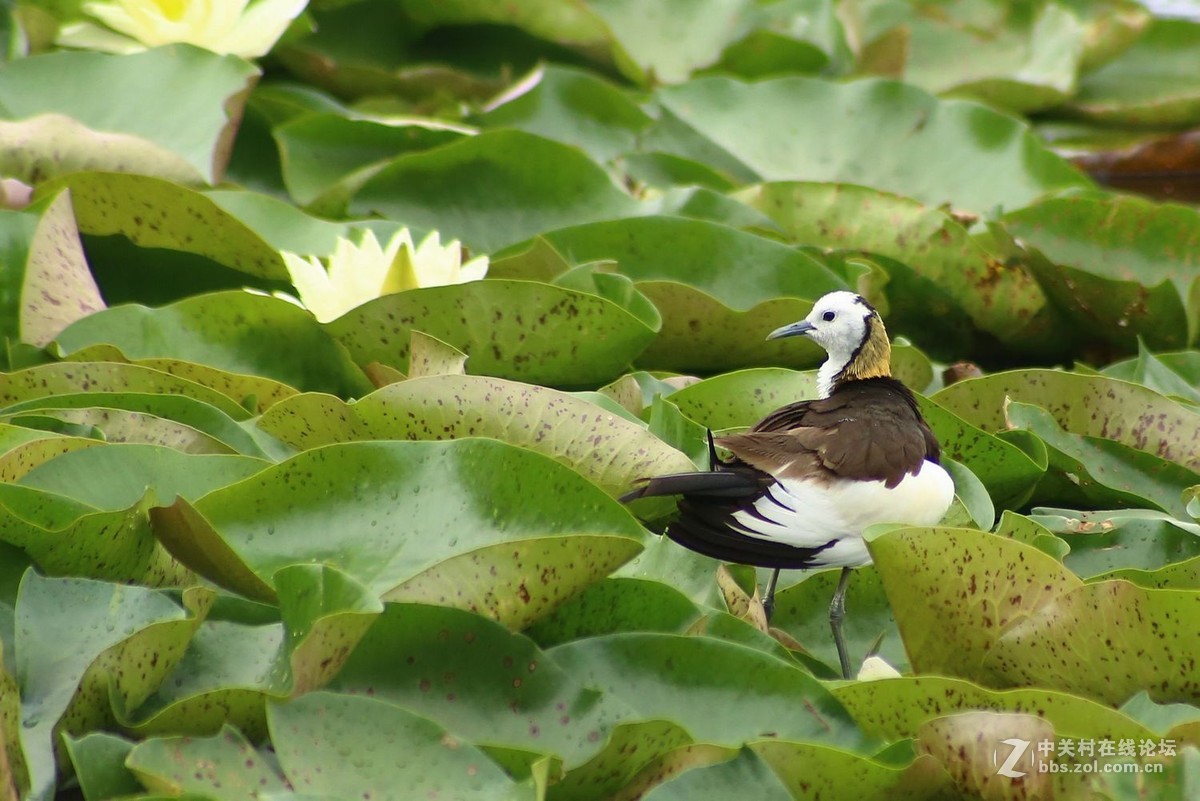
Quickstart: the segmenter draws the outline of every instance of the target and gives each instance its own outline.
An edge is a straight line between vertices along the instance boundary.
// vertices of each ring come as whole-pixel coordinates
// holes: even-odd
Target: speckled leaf
[[[482,580],[459,588],[465,595],[449,600],[456,605],[485,608],[503,620],[519,619],[534,599],[533,590],[557,577],[549,597],[538,592],[535,609],[544,614],[569,593],[600,579],[640,550],[641,529],[627,512],[589,482],[545,457],[495,441],[472,439],[448,442],[364,442],[333,445],[302,453],[243,482],[212,492],[196,503],[195,511],[162,516],[157,534],[182,561],[212,580],[263,598],[279,569],[301,561],[317,560],[330,564],[382,596],[433,569],[448,569],[444,563],[455,557],[468,557],[493,545],[549,539],[544,557],[524,563],[519,549],[492,549],[488,561],[474,566]],[[499,593],[520,575],[510,593]]]
[[[158,370],[138,365],[106,362],[86,363],[63,362],[41,365],[10,373],[0,373],[0,408],[29,399],[86,392],[123,392],[183,395],[212,405],[236,420],[242,420],[250,415],[232,399],[219,392],[186,379],[173,376]]]
[[[1183,19],[1155,19],[1145,34],[1121,56],[1082,78],[1077,95],[1068,107],[1071,113],[1096,121],[1129,127],[1155,126],[1171,127],[1193,125],[1200,117],[1200,23]]]
[[[1051,557],[1030,545],[983,532],[948,528],[903,528],[868,540],[868,545],[915,671],[940,673],[979,680],[982,662],[1005,628],[1036,613],[1059,596],[1083,583]]]
[[[663,110],[662,122],[644,139],[643,149],[662,150],[709,163],[746,181],[781,180],[827,181],[867,185],[937,205],[949,202],[956,208],[985,212],[999,205],[1018,208],[1049,190],[1088,185],[1087,180],[1042,146],[1022,123],[983,106],[963,101],[941,101],[915,87],[892,81],[869,80],[841,83],[789,76],[747,85],[727,78],[711,77],[660,90],[655,97]],[[715,150],[724,160],[714,164],[705,150]],[[970,170],[960,169],[965,162],[975,166]]]
[[[710,378],[672,393],[670,399],[684,414],[702,425],[715,430],[721,430],[752,425],[767,414],[784,405],[803,399],[817,397],[815,372],[798,372],[776,368],[760,368],[743,370]]]
[[[259,278],[287,281],[288,275],[281,256],[254,231],[203,194],[175,183],[148,176],[93,172],[63,176],[43,186],[39,192],[48,193],[69,189],[80,232],[94,235],[122,234],[141,248],[161,248],[204,256],[219,264]]]
[[[830,631],[828,611],[841,570],[826,570],[807,573],[784,571],[776,598],[776,609],[770,624],[785,632],[801,644],[812,657],[824,663],[828,670],[824,677],[840,677],[839,659]],[[908,668],[908,659],[877,568],[871,565],[855,570],[848,585],[846,599],[847,614],[843,627],[852,666],[856,670],[868,654],[874,652],[901,671]]]
[[[1071,550],[1062,561],[1078,575],[1094,580],[1122,576],[1110,574],[1122,569],[1153,571],[1200,556],[1200,526],[1190,520],[1180,520],[1160,511],[1148,509],[1124,509],[1085,511],[1039,507],[1034,509],[1030,518],[1058,535]]]
[[[128,756],[127,766],[149,790],[169,795],[197,793],[217,801],[239,801],[286,788],[285,780],[275,770],[236,729],[227,726],[218,734],[209,738],[186,737],[152,738],[136,745]]]
[[[1056,2],[1023,5],[995,2],[944,3],[936,10],[917,5],[901,17],[894,6],[886,8],[897,25],[903,25],[907,41],[904,69],[894,76],[935,93],[978,98],[996,107],[1026,113],[1057,106],[1073,95],[1084,52],[1088,31],[1076,15]]]
[[[368,797],[401,801],[415,796],[464,797],[502,801],[533,798],[531,787],[523,790],[481,751],[451,735],[434,722],[385,701],[327,693],[311,693],[289,703],[271,705],[267,714],[278,761],[291,786],[303,792],[344,796]],[[347,760],[347,749],[355,756]]]
[[[582,399],[548,388],[477,376],[440,376],[394,383],[348,406],[324,395],[303,395],[278,405],[260,419],[260,428],[297,447],[309,448],[334,442],[363,439],[454,439],[468,437],[491,437],[541,453],[574,469],[614,496],[626,492],[637,478],[693,469],[689,459],[639,426]]]
[[[461,375],[465,373],[465,366],[468,358],[466,354],[450,345],[434,337],[414,329],[411,333],[410,344],[408,378],[415,378],[442,375]]]
[[[708,221],[671,217],[648,216],[580,225],[544,234],[545,239],[572,264],[613,259],[621,273],[636,281],[675,281],[700,289],[730,307],[741,311],[782,296],[813,300],[826,292],[846,288],[845,282],[817,259],[773,240]]]
[[[663,312],[663,329],[637,359],[637,365],[645,369],[678,372],[710,372],[773,364],[779,364],[795,368],[815,367],[821,359],[819,348],[808,342],[766,340],[766,334],[778,327],[802,319],[811,311],[811,301],[787,298],[770,300],[743,311],[731,309],[702,290],[674,281],[640,281],[636,287]]]
[[[13,62],[0,79],[0,106],[6,119],[19,120],[47,113],[66,114],[96,132],[141,137],[156,146],[136,154],[118,149],[107,169],[147,173],[164,160],[163,150],[184,159],[194,172],[195,179],[216,183],[222,178],[236,119],[258,70],[244,59],[220,55],[188,45],[172,45],[126,56],[95,52],[53,52]],[[45,139],[37,151],[40,176],[59,174],[88,165],[55,162],[53,147],[63,143]],[[167,177],[182,177],[173,163]],[[11,152],[7,142],[0,150]],[[95,151],[89,147],[87,151],[94,159]]]
[[[652,633],[621,633],[567,643],[550,650],[550,656],[586,684],[619,698],[633,710],[633,719],[675,721],[684,727],[693,737],[714,744],[735,746],[767,735],[852,748],[862,745],[862,737],[843,708],[813,676],[773,656],[745,646],[711,638]],[[704,699],[703,705],[694,702],[698,696]]]
[[[0,280],[0,318],[3,322],[0,332],[12,340],[42,347],[70,323],[104,307],[104,302],[88,269],[67,195],[60,195],[28,212],[3,212],[0,216],[6,270]]]
[[[1109,704],[1120,704],[1143,688],[1157,701],[1195,703],[1200,697],[1200,666],[1190,657],[1200,636],[1200,593],[1178,590],[1148,590],[1124,581],[1106,581],[1078,586],[1056,596],[1051,602],[1007,626],[982,664],[991,683],[1003,686],[1031,684],[1083,694]],[[1102,661],[1105,671],[1091,668]]]
[[[752,752],[704,744],[693,744],[677,749],[649,763],[614,799],[646,798],[650,801],[716,801],[738,796],[743,793],[761,801],[789,801],[793,797],[769,767]]]
[[[1200,403],[1200,377],[1197,373],[1199,351],[1154,354],[1146,348],[1144,342],[1139,342],[1137,357],[1109,364],[1100,372],[1105,375],[1141,384],[1164,395],[1173,396],[1196,403]]]
[[[1179,348],[1194,342],[1200,329],[1200,310],[1192,299],[1200,284],[1195,274],[1200,262],[1200,211],[1188,206],[1155,203],[1134,197],[1094,196],[1050,198],[1009,214],[1004,219],[1005,228],[1023,244],[1040,252],[1045,259],[1034,258],[1028,263],[1053,302],[1095,338],[1100,338],[1129,350],[1140,336],[1153,349]]]
[[[17,121],[0,121],[0,162],[5,174],[22,177],[31,182],[80,171],[136,172],[186,184],[196,184],[204,181],[204,176],[183,157],[140,136],[96,130],[67,115],[56,113],[42,113]]]
[[[4,792],[8,801],[15,801],[26,793],[30,786],[27,766],[20,739],[21,718],[20,691],[14,678],[0,660],[0,792]],[[6,598],[5,607],[4,638],[0,642],[3,649],[12,650],[12,609]]]
[[[290,691],[290,674],[283,644],[285,635],[282,625],[275,623],[252,625],[219,620],[207,620],[199,627],[182,659],[155,694],[135,710],[118,708],[114,712],[123,729],[139,737],[186,734],[198,736],[213,736],[226,724],[235,726],[253,741],[266,738],[266,702],[268,698],[286,698]]]
[[[58,346],[66,353],[100,343],[115,345],[130,359],[164,358],[213,366],[230,372],[261,375],[300,389],[350,395],[369,392],[370,384],[341,348],[308,312],[282,300],[243,292],[228,292],[193,296],[156,310],[137,305],[124,305],[91,315],[66,329],[57,338]]]
[[[1045,719],[1059,736],[1116,740],[1121,738],[1140,739],[1152,737],[1154,732],[1127,716],[1093,700],[1064,692],[1035,688],[1022,688],[1000,691],[988,689],[961,679],[933,676],[914,676],[850,683],[833,689],[833,693],[847,708],[865,731],[888,740],[904,739],[918,736],[922,725],[928,719],[970,710],[985,710],[1031,714]]]
[[[187,585],[194,580],[194,575],[157,544],[150,531],[148,512],[155,502],[152,493],[135,500],[128,508],[98,511],[63,496],[9,485],[0,485],[0,519],[3,523],[2,540],[22,548],[42,570],[53,575],[79,576],[118,582],[132,582],[154,587]]]
[[[938,759],[952,777],[954,790],[962,797],[985,797],[1002,801],[1021,801],[1057,797],[1054,792],[1056,777],[1047,770],[1039,770],[1040,764],[1052,761],[1035,747],[1025,748],[1011,769],[1025,773],[1016,781],[999,775],[996,768],[997,755],[1007,755],[1013,744],[1004,741],[1015,737],[1035,744],[1045,740],[1054,741],[1054,731],[1047,722],[1032,715],[990,712],[965,712],[927,721],[922,728],[917,744],[918,752]]]
[[[886,289],[888,333],[908,335],[927,349],[959,355],[972,350],[958,329],[953,343],[946,340],[948,321],[967,316],[976,328],[1008,343],[1028,347],[1037,345],[1042,331],[1036,331],[1033,343],[1023,331],[1045,307],[1047,298],[1024,266],[1006,264],[999,255],[989,252],[968,234],[964,226],[943,209],[930,208],[914,200],[866,187],[842,184],[782,182],[749,187],[734,196],[769,215],[796,243],[872,253],[894,259],[898,268],[890,270]]]
[[[298,390],[279,381],[262,376],[228,371],[210,365],[169,358],[139,358],[136,363],[212,388],[233,399],[252,412],[260,414],[276,402],[296,394]],[[337,354],[330,360],[335,364],[342,361]],[[358,377],[354,375],[354,382],[358,382]]]
[[[1040,406],[1050,412],[1061,427],[1074,434],[1111,439],[1194,469],[1200,468],[1200,412],[1138,385],[1102,376],[1074,374],[1051,370],[1029,369],[996,374],[959,382],[936,393],[934,401],[988,432],[1005,429],[1004,399]]]
[[[10,483],[16,481],[35,467],[64,453],[84,448],[102,445],[103,441],[71,436],[64,436],[48,432],[16,427],[0,423],[0,436],[12,431],[27,432],[34,436],[19,444],[0,448],[4,451],[0,458],[0,483]]]
[[[579,147],[593,158],[602,163],[633,149],[638,133],[650,124],[651,118],[618,87],[589,73],[551,64],[540,66],[487,106],[484,113],[474,118],[474,122],[485,128],[506,128],[520,130]]]
[[[1200,557],[1195,557],[1154,570],[1143,570],[1135,568],[1123,568],[1097,577],[1104,579],[1122,579],[1148,589],[1173,589],[1200,590]]]
[[[101,715],[93,724],[103,722],[107,704],[107,682],[114,679],[118,688],[144,697],[182,654],[197,621],[188,620],[185,610],[160,593],[147,589],[76,579],[43,579],[31,571],[23,579],[16,607],[16,676],[22,692],[22,745],[27,758],[32,786],[31,798],[39,799],[52,797],[55,777],[53,743],[62,718],[70,709],[76,726],[64,721],[63,729],[74,734],[93,727],[80,725],[85,718]],[[129,670],[134,661],[146,660],[137,671]],[[124,664],[111,656],[126,656],[130,663]],[[148,663],[155,655],[153,670]]]
[[[283,180],[292,198],[301,205],[325,212],[344,211],[349,198],[367,180],[401,153],[418,152],[459,140],[469,133],[470,129],[413,118],[400,125],[395,122],[348,117],[338,113],[326,112],[305,114],[272,128],[272,135],[279,149]]]
[[[915,761],[904,767],[887,765],[875,760],[816,744],[761,740],[748,744],[749,749],[770,767],[792,794],[792,798],[816,801],[823,798],[853,798],[862,801],[913,801],[944,798],[949,791],[948,776],[930,757],[918,756]]]
[[[145,413],[114,409],[93,408],[69,409],[41,408],[36,411],[35,416],[64,422],[72,425],[93,429],[101,434],[107,443],[137,443],[165,446],[185,453],[202,454],[233,453],[234,449],[214,438],[190,426]],[[4,414],[0,419],[19,425],[25,424],[28,412]]]
[[[1154,506],[1182,518],[1186,516],[1185,504],[1180,500],[1185,489],[1200,483],[1200,473],[1113,440],[1068,433],[1061,429],[1048,411],[1029,404],[1010,402],[1005,413],[1011,427],[1031,431],[1046,443],[1050,456],[1048,472],[1039,485],[1034,497],[1041,504],[1094,506]]]
[[[682,632],[701,614],[698,606],[679,591],[663,582],[645,579],[613,577],[590,586],[524,632],[544,648],[586,637],[603,635],[626,631]]]
[[[601,384],[619,375],[653,338],[655,331],[630,311],[611,300],[590,293],[529,281],[489,280],[451,286],[429,288],[387,295],[352,310],[325,327],[361,366],[376,361],[408,372],[411,330],[419,330],[468,354],[471,373],[560,386]]]
[[[382,616],[374,623],[329,687],[333,690],[365,694],[391,701],[439,723],[454,735],[482,745],[502,746],[558,755],[569,769],[584,763],[602,749],[623,706],[610,704],[522,635],[511,633],[488,619],[460,610],[413,604],[388,604]]]
[[[403,155],[366,182],[354,196],[349,209],[353,215],[377,214],[422,228],[440,230],[444,237],[456,237],[473,250],[490,252],[546,231],[578,223],[636,215],[639,204],[618,188],[600,166],[570,146],[517,130],[494,130],[423,153]]]
[[[918,396],[918,405],[922,414],[934,432],[945,454],[967,466],[984,485],[998,508],[1018,508],[1026,503],[1046,469],[1045,449],[1041,448],[1035,456],[1031,456],[1025,449],[976,427],[934,400]]]
[[[125,760],[135,744],[124,737],[96,730],[76,739],[68,736],[63,738],[64,747],[84,797],[88,801],[94,801],[139,793],[144,789],[125,765]]]
[[[561,780],[549,789],[548,798],[554,801],[601,801],[614,798],[644,766],[653,763],[654,759],[693,742],[693,738],[677,724],[668,721],[653,720],[619,724],[613,727],[603,749],[581,765],[567,769]]]
[[[90,448],[67,453],[27,473],[20,481],[20,485],[78,500],[97,509],[112,510],[123,508],[142,498],[149,488],[165,502],[178,496],[193,500],[215,489],[241,480],[267,467],[267,461],[244,456],[225,454],[187,454],[167,447],[137,444],[110,444],[100,448]]]
[[[5,408],[4,415],[26,412],[42,413],[46,410],[56,410],[56,412],[83,411],[93,414],[104,412],[120,412],[173,421],[189,429],[202,432],[225,446],[228,450],[250,456],[265,457],[272,451],[269,443],[265,444],[256,439],[254,434],[241,426],[227,414],[207,403],[182,395],[123,392],[61,394],[19,402]],[[288,395],[295,394],[295,390],[289,390]],[[0,467],[0,477],[5,475]]]

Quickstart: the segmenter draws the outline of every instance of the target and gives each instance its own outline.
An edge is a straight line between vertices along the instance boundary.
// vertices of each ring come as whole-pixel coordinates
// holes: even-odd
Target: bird
[[[913,393],[890,374],[891,346],[880,313],[861,295],[843,290],[820,296],[805,319],[779,328],[767,335],[768,341],[804,335],[828,353],[817,372],[817,398],[790,403],[769,413],[747,431],[714,438],[709,430],[710,471],[644,478],[620,499],[625,502],[656,496],[679,496],[678,517],[667,525],[666,536],[686,548],[723,561],[772,568],[762,605],[769,622],[781,569],[842,568],[828,614],[843,676],[850,679],[850,662],[842,630],[846,592],[852,569],[872,562],[862,534],[869,525],[885,522],[932,526],[940,521],[954,499],[954,482],[940,462],[940,444],[921,414]],[[716,445],[731,455],[722,459]]]

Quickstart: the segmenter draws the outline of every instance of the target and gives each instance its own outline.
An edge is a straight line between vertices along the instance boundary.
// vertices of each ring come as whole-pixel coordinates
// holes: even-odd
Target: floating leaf
[[[1200,311],[1190,299],[1200,286],[1200,279],[1193,278],[1197,261],[1196,250],[1200,245],[1200,212],[1187,206],[1155,204],[1135,197],[1077,197],[1050,198],[1006,215],[1005,228],[1025,245],[1036,248],[1046,259],[1033,258],[1029,264],[1046,294],[1092,337],[1101,338],[1128,350],[1139,336],[1153,349],[1182,347],[1194,341],[1200,328]]]
[[[455,738],[429,720],[379,699],[312,692],[287,704],[269,706],[268,719],[279,764],[293,788],[318,795],[398,798],[410,794],[504,800],[533,798],[532,792],[518,794],[513,780],[481,751]],[[345,757],[348,746],[356,754],[352,761]],[[376,748],[380,743],[392,747]]]
[[[437,583],[438,571],[463,570],[470,581],[453,582],[443,603],[485,612],[507,623],[526,625],[638,553],[642,531],[629,514],[592,484],[546,457],[491,440],[470,439],[450,442],[364,442],[333,445],[304,452],[249,479],[208,494],[191,508],[180,504],[156,515],[156,534],[176,556],[213,581],[252,597],[270,600],[275,572],[295,563],[314,561],[329,563],[381,596],[409,597],[408,581]],[[537,549],[537,557],[525,561],[520,542]],[[543,499],[535,506],[527,503],[530,496]]]
[[[1182,19],[1154,19],[1146,33],[1123,54],[1081,80],[1078,93],[1068,108],[1075,115],[1113,125],[1174,127],[1194,124],[1200,118],[1200,63],[1197,46],[1200,41],[1200,24]]]
[[[284,301],[240,292],[193,296],[157,310],[134,305],[116,307],[88,317],[64,330],[56,340],[66,354],[99,342],[115,345],[130,359],[163,358],[214,366],[231,372],[261,375],[301,389],[351,396],[369,391],[369,383],[330,335],[306,311]]]
[[[1037,405],[1049,412],[1063,429],[1074,434],[1110,439],[1193,469],[1200,467],[1200,413],[1141,386],[1101,376],[1074,374],[1051,370],[1029,369],[1007,372],[959,382],[936,393],[931,399],[988,432],[1005,429],[1004,408],[1006,400]]]
[[[217,183],[223,173],[236,116],[258,71],[246,61],[186,45],[170,45],[135,54],[119,56],[96,52],[54,52],[13,61],[0,80],[0,106],[8,120],[21,120],[45,114],[67,115],[88,127],[89,131],[55,125],[58,136],[41,140],[42,146],[24,155],[28,159],[36,159],[36,169],[25,168],[18,173],[31,182],[86,167],[155,174],[160,171],[170,178],[184,178],[178,165],[180,159],[191,169],[190,180]],[[144,140],[143,148],[113,147],[98,165],[95,156],[103,155],[108,133]],[[88,154],[84,163],[67,160],[59,163],[52,148],[73,142],[89,142],[75,152]],[[0,150],[14,158],[23,156],[10,139]],[[14,164],[8,164],[3,172],[14,175]],[[98,154],[91,144],[98,140],[102,147]]]
[[[654,329],[623,305],[598,295],[529,281],[487,280],[458,285],[414,290],[384,296],[352,310],[325,327],[359,364],[382,363],[406,372],[409,368],[410,331],[418,330],[466,353],[472,373],[561,386],[600,384],[620,374],[654,336]]]
[[[232,801],[285,789],[286,782],[236,729],[226,728],[211,738],[178,737],[151,739],[134,746],[127,759],[128,767],[148,789],[168,795],[195,793],[220,801]]]
[[[416,439],[425,440],[488,437],[542,453],[574,469],[614,496],[625,493],[637,478],[693,469],[689,459],[640,427],[589,402],[548,388],[476,376],[436,376],[389,385],[349,406],[323,395],[301,395],[274,408],[258,421],[262,428],[300,449],[359,439]],[[452,407],[444,403],[447,396],[457,399]]]
[[[426,152],[404,155],[364,183],[349,206],[352,214],[380,214],[421,228],[438,230],[446,237],[460,238],[471,249],[490,252],[545,231],[583,222],[627,216],[637,212],[637,202],[620,190],[597,164],[567,145],[515,130],[495,130]]]
[[[70,323],[104,307],[104,302],[87,267],[68,197],[60,195],[44,204],[39,212],[0,212],[0,237],[3,241],[7,266],[0,279],[0,301],[4,304],[0,310],[0,334],[13,342],[23,342],[42,347]]]
[[[1039,144],[1023,123],[987,108],[963,101],[939,101],[918,88],[891,81],[865,80],[843,84],[798,77],[777,78],[749,85],[715,76],[660,90],[655,97],[665,113],[659,128],[648,134],[643,149],[663,150],[707,163],[743,182],[787,180],[826,181],[864,185],[912,197],[934,206],[949,202],[956,208],[985,212],[999,205],[1016,209],[1046,192],[1089,183]],[[719,162],[707,158],[708,150],[718,153]],[[964,162],[976,165],[972,170],[959,169]]]

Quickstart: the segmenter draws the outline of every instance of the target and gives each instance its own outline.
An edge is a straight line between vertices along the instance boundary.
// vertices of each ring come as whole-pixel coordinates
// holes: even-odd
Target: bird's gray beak
[[[816,328],[814,325],[806,320],[801,321],[781,327],[771,332],[766,339],[771,340],[807,334]]]

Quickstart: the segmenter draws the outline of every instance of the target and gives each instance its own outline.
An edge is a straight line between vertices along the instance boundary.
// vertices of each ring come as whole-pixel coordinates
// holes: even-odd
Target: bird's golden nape
[[[819,398],[794,402],[772,412],[747,431],[710,440],[711,471],[651,478],[622,499],[679,494],[679,515],[666,529],[667,536],[684,547],[724,561],[774,568],[762,604],[770,620],[779,570],[839,567],[844,569],[830,607],[830,621],[843,675],[849,677],[851,665],[841,628],[845,593],[851,569],[871,562],[862,534],[868,526],[885,521],[929,526],[938,523],[954,498],[953,482],[939,463],[939,444],[922,417],[912,392],[890,376],[890,345],[880,315],[862,297],[850,292],[833,292],[819,299],[806,319],[771,332],[770,339],[806,335],[830,354],[818,372]],[[719,457],[715,445],[730,454]]]

